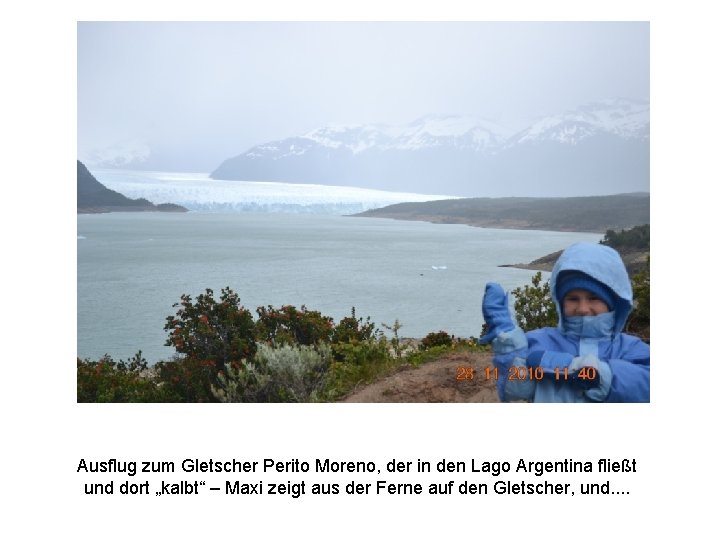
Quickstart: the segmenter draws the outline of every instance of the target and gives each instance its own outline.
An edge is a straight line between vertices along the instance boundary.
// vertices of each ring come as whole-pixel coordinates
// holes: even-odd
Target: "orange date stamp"
[[[458,366],[456,369],[456,376],[455,381],[468,381],[474,379],[475,373],[475,369],[470,366]]]
[[[568,368],[555,368],[550,372],[548,377],[556,381],[564,381],[572,379],[578,379],[588,381],[594,380],[597,376],[597,370],[593,367],[584,367],[576,372],[570,373]],[[541,367],[510,366],[507,370],[507,380],[534,380],[538,381],[543,380],[546,376],[545,370]],[[476,369],[470,366],[457,366],[455,380],[458,381],[469,381],[474,379],[476,375]],[[501,369],[497,367],[485,367],[481,373],[485,380],[499,380]]]

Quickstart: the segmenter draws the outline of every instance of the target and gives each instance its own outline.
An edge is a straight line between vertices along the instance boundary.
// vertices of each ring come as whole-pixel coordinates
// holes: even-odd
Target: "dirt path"
[[[494,379],[486,380],[485,367],[492,367],[490,352],[450,352],[439,360],[422,365],[416,368],[409,366],[375,383],[357,390],[341,401],[359,403],[415,403],[448,402],[464,403],[477,402],[498,402]]]

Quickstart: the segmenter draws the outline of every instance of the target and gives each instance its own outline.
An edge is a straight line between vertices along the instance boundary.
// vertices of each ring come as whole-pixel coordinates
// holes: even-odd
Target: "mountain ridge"
[[[77,213],[88,213],[129,212],[146,212],[150,211],[171,212],[187,212],[187,208],[171,203],[154,204],[143,198],[131,199],[115,191],[108,189],[96,179],[83,163],[77,160]]]
[[[434,192],[441,186],[444,193],[462,196],[575,196],[606,195],[628,191],[647,191],[649,187],[649,103],[643,100],[609,99],[538,120],[526,128],[513,133],[492,122],[455,115],[448,116],[426,115],[405,126],[389,126],[377,124],[320,127],[298,136],[256,145],[243,153],[225,160],[210,175],[214,179],[267,181],[351,186],[395,191]]]
[[[489,228],[526,229],[571,232],[585,232],[606,233],[609,229],[616,230],[627,229],[637,225],[649,224],[650,220],[650,193],[629,193],[605,196],[553,198],[516,197],[494,198],[470,198],[396,204],[355,214],[354,217],[373,217],[447,224],[461,224]]]

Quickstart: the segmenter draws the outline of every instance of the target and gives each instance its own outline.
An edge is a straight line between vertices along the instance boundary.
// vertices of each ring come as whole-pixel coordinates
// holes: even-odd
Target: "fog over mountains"
[[[609,99],[567,112],[543,118],[514,133],[494,123],[460,116],[425,116],[405,126],[365,125],[321,127],[299,136],[260,144],[239,155],[225,160],[210,176],[215,179],[323,184],[420,193],[442,193],[447,195],[492,197],[505,196],[580,196],[649,191],[649,102],[639,100]]]

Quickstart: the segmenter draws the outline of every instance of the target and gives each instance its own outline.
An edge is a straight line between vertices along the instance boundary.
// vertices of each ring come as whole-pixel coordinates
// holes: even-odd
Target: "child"
[[[650,353],[648,345],[640,339],[621,332],[633,307],[631,284],[625,267],[618,253],[611,248],[600,244],[580,243],[567,247],[553,268],[550,284],[553,299],[558,309],[559,321],[557,328],[543,328],[525,333],[518,327],[509,310],[508,297],[498,283],[487,283],[483,302],[483,314],[488,327],[488,333],[480,338],[480,343],[492,343],[495,354],[493,361],[498,370],[498,393],[502,401],[527,400],[538,402],[649,402]]]

